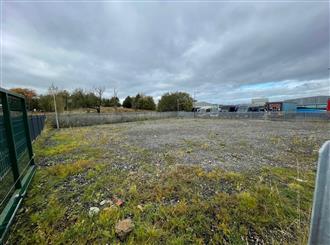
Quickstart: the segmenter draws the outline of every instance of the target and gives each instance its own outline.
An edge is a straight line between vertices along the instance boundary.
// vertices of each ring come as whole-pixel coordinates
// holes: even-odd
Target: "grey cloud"
[[[184,90],[191,93],[198,91],[198,99],[224,103],[243,100],[255,95],[275,97],[307,95],[316,92],[312,84],[319,80],[324,85],[328,78],[329,56],[329,12],[328,3],[195,3],[164,2],[112,3],[80,3],[76,2],[66,3],[35,3],[4,2],[3,7],[3,32],[4,36],[2,73],[5,87],[26,86],[35,88],[39,91],[45,91],[52,81],[62,88],[71,89],[77,87],[90,88],[94,85],[103,84],[108,88],[108,94],[115,86],[119,91],[119,96],[133,95],[142,92],[158,97],[163,93],[169,91]],[[268,91],[252,94],[241,88],[242,86],[266,83],[275,81],[279,84],[297,84],[297,86],[286,86]],[[325,91],[317,90],[317,93],[327,94],[325,86]]]

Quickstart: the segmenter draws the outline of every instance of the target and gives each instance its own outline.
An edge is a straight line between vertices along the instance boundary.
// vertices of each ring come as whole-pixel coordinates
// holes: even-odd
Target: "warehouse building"
[[[266,103],[266,110],[269,111],[279,111],[292,112],[296,112],[297,108],[296,103],[292,102],[270,102]]]
[[[269,99],[267,98],[254,98],[252,99],[251,100],[251,105],[254,107],[265,106],[265,104],[269,102]]]
[[[309,97],[301,98],[286,100],[283,102],[294,103],[297,105],[297,109],[313,109],[324,110],[326,109],[329,98],[329,96],[312,96],[314,97]]]

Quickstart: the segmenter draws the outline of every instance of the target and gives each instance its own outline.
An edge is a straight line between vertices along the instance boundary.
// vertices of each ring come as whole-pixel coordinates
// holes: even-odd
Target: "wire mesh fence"
[[[28,185],[35,171],[31,141],[31,136],[29,130],[29,123],[27,115],[26,106],[24,97],[19,96],[2,89],[0,89],[0,172],[0,245],[3,240],[5,234],[25,194]]]
[[[44,115],[33,115],[29,116],[29,122],[30,132],[30,136],[32,141],[36,139],[39,136],[43,129],[45,125],[46,116]]]
[[[156,112],[150,111],[152,112],[134,112],[114,113],[94,114],[90,113],[82,114],[59,114],[59,121],[60,127],[69,127],[86,126],[102,124],[118,123],[125,122],[138,121],[155,119],[159,119],[172,118],[177,117],[177,112]],[[55,126],[55,116],[48,116],[53,126]]]
[[[253,119],[257,120],[288,121],[330,121],[330,113],[325,111],[326,112],[289,112],[280,111],[276,112],[218,112],[212,113],[190,112],[179,112],[178,115],[180,117],[185,117],[206,118],[230,119]]]
[[[155,119],[176,118],[186,118],[233,119],[243,120],[250,119],[256,120],[289,121],[330,121],[330,113],[325,112],[323,113],[311,113],[303,112],[305,113],[291,112],[244,112],[240,113],[236,112],[221,112],[211,113],[189,112],[182,111],[176,112],[177,111],[167,112],[159,112],[152,111],[148,112],[125,112],[97,114],[93,113],[59,114],[59,121],[60,127],[67,127],[88,126],[102,124],[126,122]],[[54,115],[50,115],[49,118],[53,126],[55,126],[55,119]]]

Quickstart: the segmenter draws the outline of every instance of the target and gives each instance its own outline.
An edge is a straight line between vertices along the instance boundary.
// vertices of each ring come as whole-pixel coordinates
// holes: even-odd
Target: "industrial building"
[[[292,99],[281,101],[269,102],[269,98],[252,98],[250,104],[230,105],[218,105],[205,102],[199,102],[195,103],[193,111],[210,112],[216,111],[225,112],[261,112],[266,111],[273,112],[277,111],[292,112],[323,112],[327,110],[330,111],[330,96],[315,96],[311,97],[308,97]]]
[[[330,97],[330,96],[312,96],[314,97],[309,97],[301,98],[286,100],[283,102],[294,103],[297,105],[297,109],[311,109],[326,110],[328,101]]]
[[[264,105],[269,102],[269,99],[267,98],[253,98],[252,100],[251,98],[251,103],[252,107],[266,106]]]
[[[270,102],[266,103],[266,110],[269,111],[279,111],[292,112],[296,112],[297,108],[296,103],[290,102]]]

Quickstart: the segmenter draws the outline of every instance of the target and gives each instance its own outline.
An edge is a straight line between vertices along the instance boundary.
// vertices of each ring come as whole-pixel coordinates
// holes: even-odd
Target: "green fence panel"
[[[10,189],[14,184],[13,173],[12,175],[11,169],[11,165],[9,155],[9,151],[7,139],[3,114],[2,108],[1,107],[0,114],[0,181],[1,185],[0,192],[0,212],[2,212],[4,208],[6,203],[10,197],[10,196],[13,192],[14,188]],[[2,101],[0,97],[0,103],[2,106]]]
[[[26,105],[24,97],[21,96],[0,88],[0,245],[4,242],[5,235],[22,200],[26,193],[27,188],[35,172],[34,158],[33,154],[29,128],[29,121],[27,117]]]

